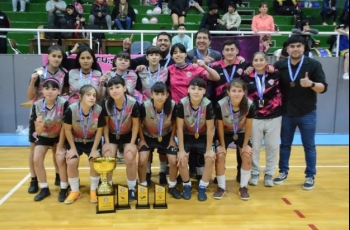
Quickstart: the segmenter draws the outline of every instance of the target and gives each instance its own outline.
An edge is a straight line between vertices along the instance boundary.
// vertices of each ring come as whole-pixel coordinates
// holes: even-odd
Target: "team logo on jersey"
[[[191,77],[192,76],[192,72],[187,72],[186,75],[187,77]]]
[[[272,79],[271,79],[267,82],[271,85],[273,85],[275,81]]]
[[[243,71],[244,70],[240,68],[240,69],[237,70],[237,73],[240,75],[242,75]]]

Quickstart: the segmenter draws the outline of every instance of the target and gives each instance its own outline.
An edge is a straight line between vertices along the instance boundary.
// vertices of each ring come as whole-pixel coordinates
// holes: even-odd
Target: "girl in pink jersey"
[[[95,87],[99,95],[105,95],[105,89],[104,85],[107,79],[106,77],[101,77],[102,73],[98,71],[97,62],[94,52],[89,48],[87,49],[83,49],[78,52],[75,63],[76,68],[69,71],[68,75],[69,83],[69,103],[71,104],[75,102],[79,101],[79,94],[80,88],[86,85],[91,85]],[[98,98],[98,101],[100,101],[104,98]]]
[[[64,112],[68,106],[68,102],[61,97],[58,97],[59,93],[59,82],[54,78],[48,78],[43,83],[43,89],[42,91],[44,98],[40,99],[33,104],[32,109],[32,115],[35,125],[35,134],[36,138],[34,152],[34,166],[41,190],[39,194],[34,197],[34,201],[40,201],[50,195],[50,191],[48,186],[44,164],[44,158],[49,148],[54,146],[58,142],[63,120]]]
[[[33,101],[34,103],[43,97],[42,88],[43,90],[43,83],[46,79],[55,78],[59,83],[58,92],[62,92],[67,79],[66,75],[67,71],[60,66],[65,55],[63,49],[59,46],[53,45],[48,48],[48,64],[45,66],[37,68],[31,76],[30,83],[27,91],[27,95],[28,99]],[[35,142],[36,140],[33,136],[35,129],[34,120],[31,112],[30,111],[29,130],[30,154],[29,155],[29,165],[31,176],[31,180],[30,185],[28,189],[28,193],[32,194],[37,193],[39,189],[38,182],[34,168],[34,162],[33,162]],[[53,159],[55,167],[56,174],[55,185],[60,186],[60,180],[55,155],[53,155]],[[55,147],[52,149],[55,150]]]
[[[104,137],[105,143],[103,147],[103,155],[107,157],[115,157],[118,147],[123,146],[124,150],[124,158],[126,166],[127,182],[129,190],[129,201],[132,201],[136,199],[135,191],[137,170],[136,161],[137,150],[136,143],[139,126],[139,106],[136,99],[126,94],[127,90],[124,79],[120,77],[115,77],[108,81],[107,85],[110,96],[108,99],[103,102],[103,115],[107,124],[104,130]],[[109,183],[112,184],[112,174],[108,175]]]
[[[175,64],[168,67],[169,74],[168,76],[168,80],[167,84],[171,90],[171,96],[173,100],[177,103],[183,98],[187,95],[187,92],[190,81],[197,76],[198,76],[206,80],[218,81],[220,78],[219,74],[213,69],[207,66],[204,61],[200,60],[197,61],[197,64],[189,64],[185,62],[187,55],[186,49],[184,45],[180,43],[177,43],[172,46],[170,53],[172,57],[175,62]]]
[[[176,130],[176,123],[175,102],[171,100],[168,90],[164,82],[156,82],[151,89],[151,99],[146,100],[141,106],[140,111],[140,115],[141,125],[139,131],[140,142],[138,143],[139,147],[139,180],[141,185],[147,186],[146,174],[148,161],[150,153],[156,148],[158,149],[158,153],[167,156],[169,164],[169,192],[175,199],[182,199],[181,193],[176,189],[177,163],[176,164],[177,151],[176,144],[174,139]]]
[[[216,165],[216,169],[218,185],[218,189],[214,194],[214,199],[221,199],[225,192],[226,183],[225,178],[225,161],[228,145],[233,141],[240,150],[242,161],[241,170],[240,176],[241,174],[239,194],[242,200],[249,200],[250,198],[247,187],[250,176],[252,160],[252,150],[250,141],[252,130],[252,125],[255,114],[255,109],[253,102],[249,100],[245,94],[246,90],[246,87],[243,81],[238,79],[233,79],[227,86],[227,96],[218,101],[215,111],[216,111],[217,127],[217,135],[216,139],[220,142],[216,149],[217,154]]]
[[[92,162],[90,160],[100,156],[99,150],[100,146],[100,142],[102,137],[103,129],[106,123],[102,115],[102,107],[97,104],[96,103],[98,96],[96,86],[89,85],[85,85],[80,88],[79,95],[80,100],[70,105],[66,111],[64,118],[64,129],[67,142],[68,142],[66,158],[67,166],[68,181],[70,185],[71,191],[67,198],[64,201],[65,204],[71,204],[81,197],[81,193],[79,189],[79,174],[78,170],[79,162],[79,158],[84,152],[89,158],[90,170],[90,201],[93,203],[97,203],[96,189],[97,189],[99,183],[100,175],[94,170]]]
[[[207,200],[206,189],[209,184],[210,177],[214,168],[215,158],[215,154],[212,149],[214,130],[214,111],[210,100],[205,97],[206,89],[206,84],[204,80],[197,76],[196,78],[192,79],[188,88],[188,93],[189,95],[181,99],[178,105],[177,112],[177,134],[179,147],[178,158],[178,164],[179,170],[183,183],[184,190],[182,195],[183,199],[189,200],[191,197],[192,185],[189,176],[188,161],[190,152],[204,155],[205,162],[203,174],[202,178],[200,180],[198,190],[198,200],[203,201]]]

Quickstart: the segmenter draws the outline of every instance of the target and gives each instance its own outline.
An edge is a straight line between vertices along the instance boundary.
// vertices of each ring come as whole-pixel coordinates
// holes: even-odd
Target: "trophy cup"
[[[107,174],[111,172],[115,169],[116,165],[116,158],[108,157],[100,157],[92,159],[94,169],[97,172],[101,175],[101,183],[97,189],[96,191],[97,199],[98,200],[96,210],[96,214],[107,213],[115,213],[116,209],[115,208],[115,191],[113,187],[107,182]]]

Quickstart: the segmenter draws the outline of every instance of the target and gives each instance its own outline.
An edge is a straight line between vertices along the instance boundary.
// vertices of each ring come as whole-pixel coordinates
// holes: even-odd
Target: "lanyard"
[[[44,115],[47,115],[46,102],[46,100],[44,99],[42,108],[42,112],[46,114]],[[53,108],[57,109],[56,108],[57,104],[57,100],[56,98],[55,103]]]
[[[164,121],[164,110],[163,108],[160,114],[159,113],[159,120],[157,130],[158,128],[158,135],[161,136],[162,136],[163,125]],[[156,108],[154,108],[155,114],[155,116],[158,116],[158,114]]]
[[[263,99],[263,95],[265,90],[265,80],[266,76],[267,75],[263,74],[261,81],[260,78],[257,74],[256,72],[255,74],[256,86],[258,94],[258,95],[261,101]]]
[[[197,56],[200,60],[204,60],[203,56],[201,55],[198,49],[198,47],[196,50]],[[207,49],[207,55],[210,55],[210,51],[211,50]]]
[[[86,82],[82,75],[83,75],[82,72],[81,68],[80,71],[80,80],[82,84],[80,85],[82,86],[86,85]],[[92,69],[90,72],[89,79],[87,84],[91,84],[92,76],[92,71],[93,73]]]
[[[229,98],[228,102],[230,110],[231,121],[232,123],[234,134],[236,134],[238,130],[239,122],[240,112],[238,112],[238,119],[235,119],[234,116],[232,104],[230,99]]]
[[[296,79],[299,73],[303,63],[304,59],[305,56],[303,55],[300,62],[296,72],[295,73],[294,77],[293,75],[291,65],[291,60],[289,56],[288,58],[288,65],[289,75],[292,82],[294,82]]]
[[[164,68],[168,68],[167,67],[170,61],[171,57],[168,57],[168,58],[164,66]]]
[[[232,81],[232,80],[234,76],[234,74],[236,70],[236,66],[235,65],[232,67],[232,71],[230,76],[229,76],[227,71],[226,68],[223,68],[223,72],[225,76],[228,83],[231,81]]]
[[[87,137],[88,131],[90,125],[92,113],[92,108],[90,109],[89,114],[87,121],[87,125],[85,125],[84,115],[83,114],[81,106],[79,109],[80,117],[80,121],[82,126],[83,136],[84,134],[84,139],[88,138]]]
[[[117,75],[117,70],[114,71],[116,72],[112,72],[111,77],[112,78],[116,77]],[[125,73],[120,77],[123,79],[125,78],[128,72],[126,69]]]
[[[201,110],[202,102],[199,106],[197,111],[198,111],[195,124],[195,133],[198,134],[200,122],[201,114]],[[191,105],[191,110],[193,110],[192,107]]]
[[[121,114],[119,118],[118,120],[118,118],[117,109],[115,104],[114,102],[113,110],[114,108],[114,113],[113,115],[116,128],[116,130],[117,134],[121,134],[120,133],[122,122],[123,117],[125,112],[126,104],[126,99],[124,98],[123,106],[122,109]]]
[[[148,68],[148,72],[151,84],[151,88],[152,87],[154,83],[153,78],[153,76],[151,75],[153,75],[150,70],[150,68]],[[159,81],[160,77],[160,64],[158,64],[157,76],[156,81],[157,83]]]

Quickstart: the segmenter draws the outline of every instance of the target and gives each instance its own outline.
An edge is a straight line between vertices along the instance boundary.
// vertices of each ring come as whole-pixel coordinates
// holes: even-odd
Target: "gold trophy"
[[[96,210],[96,214],[107,213],[115,213],[116,210],[115,205],[115,190],[107,181],[107,174],[113,172],[116,166],[116,158],[108,157],[100,157],[92,159],[94,170],[101,175],[101,183],[97,189],[96,191],[97,199],[98,200]]]
[[[166,188],[163,186],[156,184],[154,186],[154,200],[153,209],[166,209],[168,208],[166,200]]]

